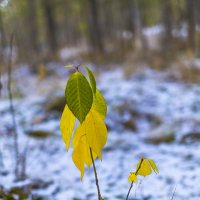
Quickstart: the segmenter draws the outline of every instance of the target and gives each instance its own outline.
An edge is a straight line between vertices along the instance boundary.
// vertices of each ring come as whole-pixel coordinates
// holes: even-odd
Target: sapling
[[[138,175],[146,177],[145,176],[151,175],[150,174],[152,173],[152,169],[155,173],[159,173],[159,171],[155,163],[152,159],[144,158],[142,157],[139,161],[136,167],[136,170],[132,172],[130,172],[130,174],[128,178],[128,181],[132,183],[131,184],[127,194],[126,200],[128,200],[130,192],[133,186],[133,183],[136,183],[138,180]]]
[[[13,102],[13,96],[11,87],[12,77],[12,61],[13,47],[14,33],[12,33],[10,40],[10,51],[8,65],[8,80],[7,87],[9,100],[10,106],[10,112],[12,119],[12,126],[14,139],[13,144],[14,148],[15,162],[15,167],[14,171],[16,180],[20,180],[19,172],[20,174],[19,167],[20,167],[19,164],[19,147],[18,134],[16,118],[14,105]]]
[[[62,137],[68,150],[70,146],[72,140],[72,145],[73,149],[72,158],[74,163],[79,170],[81,179],[82,179],[84,175],[85,165],[89,167],[92,165],[93,167],[98,195],[98,200],[103,200],[100,190],[95,162],[94,161],[98,158],[102,160],[102,150],[106,143],[108,134],[105,122],[104,120],[107,114],[107,107],[106,102],[101,92],[97,89],[96,85],[96,81],[94,76],[91,70],[85,66],[84,67],[88,75],[89,81],[87,79],[79,70],[80,65],[77,66],[71,65],[66,66],[66,68],[74,68],[75,71],[68,79],[65,91],[66,103],[64,110],[61,117],[60,125],[60,129],[62,133]],[[126,199],[128,199],[130,192],[134,182],[137,182],[137,175],[146,176],[152,173],[152,168],[155,172],[159,172],[153,160],[144,158],[141,158],[137,166],[136,171],[131,173],[128,179],[131,183]],[[75,126],[76,122],[78,122],[78,126]]]

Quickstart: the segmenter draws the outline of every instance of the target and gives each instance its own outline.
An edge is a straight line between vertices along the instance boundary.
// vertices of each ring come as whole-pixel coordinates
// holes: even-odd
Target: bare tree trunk
[[[89,33],[90,45],[91,47],[94,51],[103,52],[104,49],[103,48],[102,36],[101,33],[99,21],[99,15],[98,11],[97,0],[88,0],[88,19]]]
[[[135,1],[131,0],[126,0],[127,12],[128,19],[127,20],[127,24],[128,28],[133,34],[134,36],[135,34],[135,23],[136,25],[135,20],[136,15],[135,17],[136,12],[135,7]]]
[[[3,57],[4,52],[4,48],[6,47],[6,40],[4,26],[3,21],[3,17],[1,11],[1,7],[0,9],[0,64],[2,63],[3,65],[4,61],[4,55]],[[0,83],[0,91],[1,89],[1,81]],[[1,75],[1,69],[0,71],[0,77]]]
[[[36,5],[36,1],[32,0],[27,0],[27,10],[26,23],[31,25],[27,27],[28,35],[27,39],[29,43],[29,48],[30,46],[29,54],[26,56],[29,58],[28,62],[29,60],[33,72],[37,72],[38,68],[38,61],[39,63],[41,58],[40,54],[41,52],[39,46],[38,32],[37,17]]]
[[[30,0],[28,0],[27,4],[28,10],[28,21],[30,25],[28,28],[29,28],[29,32],[30,42],[32,50],[36,56],[37,55],[40,53],[39,51],[38,38],[38,33],[37,28],[38,28],[36,20],[37,13],[36,12],[36,4],[35,6],[36,1]]]
[[[1,10],[0,8],[0,34],[1,38],[0,49],[0,98],[1,96],[1,91],[2,87],[1,78],[2,68],[1,70],[2,66],[1,68],[1,63],[3,60],[3,53],[4,49],[3,51],[5,45],[4,41],[5,42],[4,32],[3,23],[2,17]]]
[[[195,49],[196,47],[196,53],[199,58],[200,54],[200,34],[198,30],[196,33],[197,37],[196,35],[196,44]],[[195,6],[197,11],[196,14],[196,20],[197,18],[196,23],[198,25],[200,25],[200,11],[199,13],[200,7],[200,1],[197,0],[196,2],[196,6]]]
[[[129,38],[122,35],[121,37],[121,53],[124,57],[126,55],[127,51],[130,51],[130,48],[135,47],[135,42],[138,35],[136,29],[136,11],[135,2],[131,0],[123,0],[125,1],[121,1],[120,6],[121,14],[120,12],[121,17],[120,22],[121,22],[122,30],[121,34],[123,34],[124,29],[125,30],[127,31],[128,29]]]
[[[164,49],[165,47],[164,51],[167,50],[169,50],[171,47],[173,35],[172,37],[172,19],[173,21],[172,12],[171,1],[169,0],[165,0],[161,2],[162,10],[162,18],[164,27],[163,44]]]
[[[140,9],[138,4],[136,0],[134,0],[134,12],[135,12],[134,16],[135,32],[135,39],[134,37],[136,46],[137,47],[141,50],[143,51],[143,56],[145,59],[147,55],[147,51],[148,47],[147,41],[143,33],[143,23],[141,17],[141,9]]]
[[[44,12],[44,14],[46,22],[46,27],[48,42],[49,45],[51,50],[51,53],[55,53],[57,49],[58,46],[57,45],[56,28],[55,15],[54,13],[53,0],[42,0],[42,4]]]
[[[162,18],[164,29],[164,31],[162,36],[161,47],[161,52],[162,62],[163,67],[168,67],[174,55],[175,55],[174,50],[173,37],[172,33],[173,27],[173,14],[172,9],[171,0],[165,0],[161,1]]]
[[[0,31],[1,43],[1,47],[3,47],[3,49],[6,45],[6,39],[5,34],[3,21],[3,17],[1,12],[1,8],[0,11]]]
[[[195,2],[197,1],[193,0],[187,0],[186,3],[187,10],[188,30],[188,45],[194,52],[195,48]]]

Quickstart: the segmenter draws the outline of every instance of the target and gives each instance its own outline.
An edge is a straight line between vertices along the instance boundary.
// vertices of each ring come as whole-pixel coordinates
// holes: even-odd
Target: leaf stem
[[[92,161],[94,171],[96,183],[96,185],[98,193],[98,200],[102,200],[102,197],[100,191],[100,187],[99,186],[97,173],[96,168],[94,161],[94,159],[92,154],[92,150],[90,147],[90,153]]]
[[[132,181],[129,189],[127,195],[126,200],[128,200],[130,192],[133,186],[133,181]]]
[[[126,197],[126,200],[128,200],[130,192],[133,186],[133,183],[135,182],[132,181],[129,189]],[[135,175],[137,175],[139,170],[141,167],[142,163],[144,159],[145,158],[141,158],[141,161],[135,173]]]
[[[78,73],[79,71],[79,67],[82,65],[80,64],[76,65],[73,65],[73,66]]]

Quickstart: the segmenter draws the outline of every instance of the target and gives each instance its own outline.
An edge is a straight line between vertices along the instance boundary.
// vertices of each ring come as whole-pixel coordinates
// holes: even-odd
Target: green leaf
[[[60,128],[62,135],[62,137],[66,145],[66,149],[68,150],[70,146],[70,142],[72,133],[75,123],[76,118],[75,117],[69,109],[67,105],[66,105],[62,114],[62,116],[60,122]]]
[[[153,169],[155,173],[159,173],[159,171],[155,163],[152,159],[147,159],[152,169]]]
[[[76,72],[72,75],[71,75],[67,83],[66,89],[65,91],[66,101],[69,108],[74,115],[80,122],[81,123],[84,121],[86,116],[90,110],[92,106],[93,102],[93,95],[92,90],[86,78],[79,72]]]
[[[101,115],[103,119],[106,117],[107,111],[107,107],[106,102],[103,96],[99,90],[97,88],[96,93],[97,94],[93,96],[93,102],[92,109],[96,111]]]
[[[69,65],[64,66],[64,68],[72,68],[73,66],[73,64],[69,64]]]
[[[96,81],[94,76],[92,72],[88,67],[84,66],[84,67],[86,70],[89,77],[91,86],[94,94],[96,94]]]

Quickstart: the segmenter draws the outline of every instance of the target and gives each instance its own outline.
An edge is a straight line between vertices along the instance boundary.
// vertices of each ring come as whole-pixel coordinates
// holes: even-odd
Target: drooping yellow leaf
[[[87,141],[86,134],[85,130],[84,125],[80,124],[77,128],[74,135],[73,142],[73,146],[75,150],[78,145],[81,150],[81,155],[78,157],[81,157],[83,162],[84,163],[85,163],[89,168],[92,163],[91,155],[90,153],[90,149],[89,145]],[[94,161],[95,160],[97,156],[96,155],[93,151],[92,153]]]
[[[87,140],[89,145],[91,148],[97,155],[100,159],[102,159],[102,155],[101,151],[105,144],[106,144],[107,138],[107,129],[105,124],[100,114],[94,110],[92,109],[91,109],[87,116],[85,120],[82,124],[84,126]]]
[[[62,114],[60,122],[60,128],[62,135],[62,137],[66,145],[66,149],[68,150],[70,146],[70,142],[72,133],[75,123],[76,118],[75,117],[69,109],[67,105],[66,105]]]
[[[75,131],[74,136],[72,142],[73,148],[75,148],[78,144],[81,138],[85,135],[86,135],[84,128],[82,125],[83,124],[79,124]]]
[[[147,159],[152,169],[153,169],[155,173],[159,173],[159,171],[155,163],[152,159]]]
[[[145,160],[147,159],[141,158],[137,165],[137,167],[136,171],[138,175],[145,176],[149,175],[153,172],[152,171],[150,164]]]
[[[137,182],[138,181],[137,176],[135,173],[136,172],[130,172],[130,174],[128,178],[128,181],[131,182]]]
[[[84,164],[82,152],[82,147],[81,149],[82,145],[80,141],[80,144],[75,147],[73,152],[72,157],[74,163],[81,173],[81,179],[83,178],[84,174]]]

